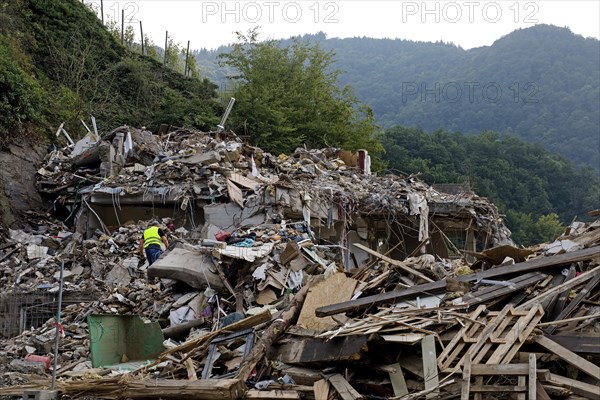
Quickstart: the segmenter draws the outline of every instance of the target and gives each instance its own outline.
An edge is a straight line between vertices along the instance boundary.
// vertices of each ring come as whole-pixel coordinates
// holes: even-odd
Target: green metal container
[[[158,322],[145,323],[139,315],[112,315],[96,314],[87,317],[90,340],[90,352],[93,367],[114,367],[119,364],[123,364],[124,369],[131,369],[157,358],[160,353],[164,351],[163,343],[164,337]]]

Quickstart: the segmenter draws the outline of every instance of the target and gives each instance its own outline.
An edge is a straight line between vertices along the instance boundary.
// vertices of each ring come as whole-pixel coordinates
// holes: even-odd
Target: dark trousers
[[[161,254],[161,249],[159,246],[153,245],[149,245],[145,250],[147,260],[149,265],[151,265],[158,259]]]

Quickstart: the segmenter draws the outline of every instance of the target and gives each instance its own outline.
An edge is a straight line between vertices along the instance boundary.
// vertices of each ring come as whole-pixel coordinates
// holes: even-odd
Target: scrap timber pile
[[[181,130],[160,137],[129,128],[119,128],[86,149],[75,146],[51,153],[38,175],[39,188],[79,216],[91,211],[100,196],[110,194],[116,211],[129,197],[138,201],[173,202],[180,208],[204,207],[203,225],[194,230],[182,227],[175,218],[160,220],[171,244],[151,267],[138,258],[138,241],[149,222],[123,220],[116,228],[99,222],[98,227],[75,233],[46,214],[30,213],[23,229],[11,231],[0,249],[4,306],[9,307],[11,294],[57,293],[59,266],[64,264],[64,289],[73,299],[63,307],[58,354],[57,388],[64,398],[265,399],[380,399],[457,398],[600,399],[600,220],[589,223],[574,222],[556,242],[525,249],[513,247],[494,205],[472,194],[450,196],[435,191],[414,177],[361,175],[350,156],[336,149],[298,150],[291,156],[275,156],[244,144],[231,134],[210,134]],[[24,390],[48,388],[56,320],[50,317],[43,323],[0,341],[0,396],[20,396]],[[466,219],[488,234],[486,250],[455,251],[451,259],[428,253],[433,223]],[[416,243],[400,259],[392,245],[383,250],[367,225],[363,240],[349,241],[347,228],[358,217],[411,226]],[[331,226],[342,226],[334,242]],[[7,324],[12,322],[8,310],[1,308]],[[230,214],[238,215],[233,221],[222,221]],[[219,207],[227,209],[222,215],[213,212]],[[350,250],[361,257],[349,258]]]

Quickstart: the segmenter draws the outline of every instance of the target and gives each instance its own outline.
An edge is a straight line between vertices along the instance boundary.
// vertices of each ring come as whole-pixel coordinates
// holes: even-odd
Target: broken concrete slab
[[[149,278],[166,278],[184,282],[193,288],[204,289],[209,286],[218,291],[227,290],[218,273],[210,255],[199,252],[194,250],[181,248],[175,248],[148,267],[147,273]]]

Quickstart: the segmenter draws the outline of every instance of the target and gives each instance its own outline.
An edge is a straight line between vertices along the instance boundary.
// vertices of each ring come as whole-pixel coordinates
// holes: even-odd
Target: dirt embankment
[[[0,223],[3,229],[19,227],[19,215],[23,212],[29,210],[42,210],[42,200],[35,187],[35,174],[45,153],[45,146],[38,144],[25,143],[11,144],[7,148],[0,151]]]

